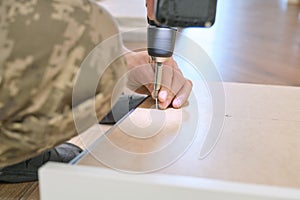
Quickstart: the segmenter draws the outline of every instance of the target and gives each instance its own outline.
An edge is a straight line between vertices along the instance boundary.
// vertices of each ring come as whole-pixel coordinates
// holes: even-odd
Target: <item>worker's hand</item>
[[[162,86],[158,95],[159,105],[160,109],[166,109],[170,105],[175,108],[180,108],[186,103],[192,88],[192,82],[184,77],[176,62],[173,58],[169,58],[165,63],[164,61],[162,80]],[[153,98],[154,90],[154,70],[150,62],[150,58],[147,52],[143,51],[144,52],[131,52],[126,54],[125,56],[129,70],[128,83],[128,87],[133,90],[137,92],[151,95]]]
[[[154,4],[154,0],[146,0],[147,11],[148,17],[150,20],[154,20],[154,15],[153,10]]]

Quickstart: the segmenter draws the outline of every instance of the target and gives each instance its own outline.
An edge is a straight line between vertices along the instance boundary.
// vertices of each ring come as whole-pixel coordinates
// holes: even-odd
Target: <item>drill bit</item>
[[[155,103],[156,109],[159,109],[158,102],[158,94],[161,87],[162,74],[162,70],[163,64],[162,62],[154,62],[155,70],[155,76],[154,91]]]

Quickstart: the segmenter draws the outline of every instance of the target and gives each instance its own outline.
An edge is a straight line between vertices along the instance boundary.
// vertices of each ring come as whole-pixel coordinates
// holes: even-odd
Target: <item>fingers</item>
[[[187,100],[192,88],[192,84],[190,80],[185,79],[182,73],[178,67],[176,62],[175,62],[172,58],[170,63],[169,61],[167,66],[167,64],[164,65],[163,70],[162,86],[158,96],[159,102],[159,107],[162,109],[166,109],[170,104],[171,106],[171,103],[174,108],[180,108]]]
[[[165,109],[169,107],[171,105],[175,108],[179,108],[183,106],[187,101],[189,96],[192,89],[192,83],[190,80],[186,79],[185,78],[184,83],[181,84],[181,88],[177,91],[176,92],[173,90],[174,86],[172,89],[168,89],[167,87],[162,87],[162,88],[159,93],[159,105],[160,109]]]
[[[139,93],[148,94],[149,96],[152,92],[154,88],[153,81],[154,77],[154,73],[150,64],[145,64],[133,68],[132,67],[128,74],[127,87],[130,89]]]
[[[164,64],[162,70],[162,77],[161,88],[159,94],[158,93],[159,106],[161,109],[165,109],[171,105],[175,108],[179,108],[183,106],[187,100],[189,96],[192,89],[192,82],[184,77],[176,62],[173,58],[169,58]],[[153,98],[154,82],[154,70],[150,63],[149,57],[147,52],[140,52],[136,53],[131,53],[126,55],[126,59],[129,71],[128,74],[128,80],[127,84],[128,88],[134,91],[145,94],[152,95]]]
[[[193,86],[191,81],[187,79],[186,80],[186,81],[182,88],[180,90],[176,95],[177,96],[173,99],[172,106],[175,108],[179,108],[183,106],[187,101]]]
[[[173,78],[173,71],[172,67],[168,66],[169,65],[164,65],[162,69],[162,79],[160,91],[158,95],[158,99],[160,103],[160,107],[163,108],[167,107],[170,103],[170,97],[172,101],[172,99],[174,96],[174,94],[172,94],[171,89]],[[169,103],[169,104],[165,106],[165,103],[166,105],[168,101]]]
[[[149,58],[148,54],[145,50],[144,52],[130,52],[125,55],[126,61],[128,68],[128,74],[127,87],[132,90],[137,92],[139,93],[146,94],[150,95],[153,90],[153,86],[154,72],[149,62]]]
[[[165,109],[166,108],[170,105],[173,100],[175,96],[183,86],[185,83],[185,79],[180,72],[176,70],[175,63],[173,66],[169,66],[165,65],[163,68],[163,75],[162,82],[162,86],[159,93],[159,99],[160,105],[159,105],[161,109]]]

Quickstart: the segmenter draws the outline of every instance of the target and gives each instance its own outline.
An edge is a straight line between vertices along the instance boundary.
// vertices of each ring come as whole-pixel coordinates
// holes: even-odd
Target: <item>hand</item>
[[[150,20],[154,20],[154,15],[153,10],[154,4],[154,0],[146,0],[147,11],[148,17]]]
[[[166,62],[164,62],[161,88],[158,95],[159,105],[160,109],[166,109],[170,105],[175,108],[180,108],[186,103],[192,88],[192,82],[184,77],[176,62],[173,58],[169,58]],[[140,93],[152,95],[153,99],[154,83],[154,70],[150,62],[150,58],[147,52],[143,51],[144,52],[131,52],[126,54],[125,56],[129,70],[128,83],[128,87],[133,90]]]

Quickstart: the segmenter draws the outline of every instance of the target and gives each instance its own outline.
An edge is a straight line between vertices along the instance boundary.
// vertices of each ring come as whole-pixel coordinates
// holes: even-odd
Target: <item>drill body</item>
[[[163,62],[173,55],[174,48],[176,39],[176,29],[171,27],[210,27],[214,24],[216,11],[217,0],[154,0],[153,12],[155,17],[154,21],[148,20],[149,25],[148,28],[147,45],[148,43],[148,53],[152,58],[155,71],[154,96],[156,103],[156,108],[158,108],[158,93],[161,87]]]

